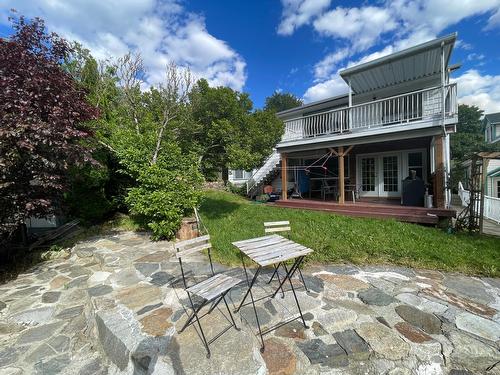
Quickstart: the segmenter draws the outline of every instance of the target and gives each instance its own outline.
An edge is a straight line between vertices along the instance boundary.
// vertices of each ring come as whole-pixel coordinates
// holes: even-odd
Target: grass
[[[448,234],[439,229],[389,220],[354,218],[321,212],[274,207],[249,201],[239,196],[223,191],[208,190],[200,210],[202,219],[212,237],[214,259],[225,264],[234,265],[240,263],[238,252],[230,242],[264,235],[262,222],[267,221],[290,220],[292,229],[291,238],[315,251],[307,261],[316,263],[392,264],[418,268],[434,269],[497,277],[500,276],[500,238],[462,234]]]

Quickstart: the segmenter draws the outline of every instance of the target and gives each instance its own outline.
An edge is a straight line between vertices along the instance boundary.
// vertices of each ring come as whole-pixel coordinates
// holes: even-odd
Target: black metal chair
[[[224,274],[215,274],[211,257],[211,250],[210,236],[206,235],[192,239],[179,242],[174,245],[177,251],[176,255],[179,261],[184,285],[192,310],[192,314],[188,315],[188,319],[179,332],[182,333],[187,327],[196,322],[199,327],[202,341],[207,351],[207,358],[210,358],[210,352],[209,345],[219,338],[232,327],[239,330],[235,322],[225,297],[228,292],[236,285],[242,281]],[[186,256],[202,251],[203,250],[208,250],[211,272],[212,276],[189,287],[187,283],[182,260]],[[223,301],[229,314],[231,324],[216,335],[211,339],[207,341],[200,320],[205,316],[211,313],[221,301]],[[212,303],[208,310],[203,315],[199,316],[200,309]],[[197,306],[193,301],[193,295],[202,300]]]
[[[264,230],[266,234],[272,233],[276,233],[285,234],[288,239],[290,239],[291,226],[289,221],[277,221],[275,222],[264,222]],[[279,267],[282,266],[286,269],[285,264],[279,263],[274,266],[274,271],[268,283],[269,284],[271,283],[275,276],[277,276],[279,282],[281,285],[281,281],[279,273]],[[302,282],[306,291],[308,291],[308,289],[305,282],[300,268],[298,268],[299,275]],[[282,289],[282,294],[284,297],[284,292]]]

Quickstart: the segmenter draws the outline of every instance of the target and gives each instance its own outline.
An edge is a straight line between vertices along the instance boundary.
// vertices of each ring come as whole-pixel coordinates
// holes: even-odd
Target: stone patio
[[[193,325],[180,334],[175,333],[186,319],[183,307],[186,303],[186,296],[179,282],[180,271],[170,242],[149,242],[147,235],[125,232],[85,241],[74,247],[68,258],[43,263],[9,283],[0,286],[0,374],[317,374],[500,374],[500,279],[466,277],[462,275],[385,266],[375,267],[356,267],[351,265],[307,266],[304,273],[309,292],[299,288],[299,297],[310,329],[305,329],[298,319],[266,336],[266,351],[261,353],[251,306],[244,307],[235,317],[241,331],[231,329],[211,346],[212,356],[209,360]],[[297,314],[291,292],[283,297],[279,294],[271,301],[258,301],[257,306],[262,325],[267,326]],[[203,319],[209,338],[229,323],[220,310]],[[187,262],[192,277],[199,279],[209,272],[207,259],[200,255]],[[233,305],[239,302],[245,289],[243,285],[231,292],[230,299]],[[242,269],[217,266],[217,271],[223,271],[243,279]],[[263,281],[256,288],[257,296],[271,291],[276,283],[268,285]]]

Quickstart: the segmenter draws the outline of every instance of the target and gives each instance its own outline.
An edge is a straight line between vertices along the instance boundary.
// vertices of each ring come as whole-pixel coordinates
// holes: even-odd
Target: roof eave
[[[399,59],[405,56],[411,56],[440,46],[443,42],[446,44],[454,44],[458,34],[455,32],[446,36],[432,40],[422,44],[408,48],[398,52],[384,56],[374,60],[348,68],[342,70],[338,73],[345,81],[348,76],[353,74],[362,72],[384,64],[386,64]]]

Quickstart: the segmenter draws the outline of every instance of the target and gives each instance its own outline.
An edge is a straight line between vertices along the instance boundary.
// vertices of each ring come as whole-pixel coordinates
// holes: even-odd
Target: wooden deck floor
[[[397,201],[387,201],[383,203],[378,203],[363,201],[359,201],[355,203],[347,202],[343,205],[333,202],[316,200],[298,199],[289,199],[291,200],[278,201],[274,203],[276,206],[283,207],[321,211],[332,212],[343,215],[355,217],[366,217],[388,219],[393,219],[406,222],[429,224],[437,224],[441,218],[446,218],[455,217],[457,211],[448,209],[442,209],[407,206],[400,206]]]

